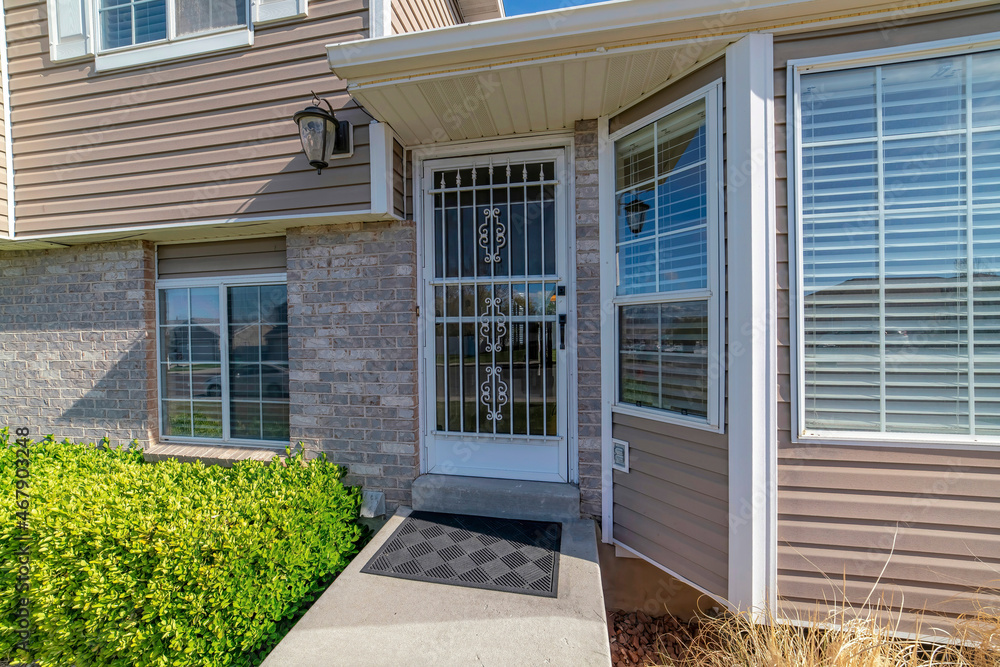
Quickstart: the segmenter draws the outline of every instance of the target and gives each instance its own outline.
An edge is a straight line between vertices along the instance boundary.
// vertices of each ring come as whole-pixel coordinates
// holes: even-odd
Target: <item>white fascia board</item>
[[[729,601],[733,609],[760,614],[774,608],[776,571],[776,405],[777,401],[775,255],[776,216],[774,190],[775,170],[773,40],[770,34],[750,34],[729,47],[726,58],[728,234],[729,410]]]
[[[657,0],[630,0],[626,2],[609,2],[496,19],[374,39],[331,44],[326,47],[330,66],[341,79],[350,80],[386,77],[405,78],[407,70],[500,59],[540,53],[544,49],[551,52],[616,49],[624,45],[662,41],[666,45],[678,39],[735,37],[754,31],[797,32],[835,25],[873,22],[895,15],[911,18],[921,14],[946,12],[968,7],[990,4],[990,0],[957,0],[901,9],[897,1],[873,3],[868,0],[746,0],[736,9],[731,0],[677,0],[667,3]],[[399,69],[405,61],[406,70]]]

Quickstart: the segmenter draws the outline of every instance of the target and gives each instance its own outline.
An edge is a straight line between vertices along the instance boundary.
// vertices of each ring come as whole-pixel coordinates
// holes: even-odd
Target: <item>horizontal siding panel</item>
[[[905,447],[832,446],[812,444],[784,444],[779,451],[779,461],[790,463],[794,461],[810,462],[814,461],[862,463],[875,465],[879,467],[906,465],[938,466],[949,469],[982,468],[1000,470],[1000,454],[995,450],[982,449],[977,451],[974,447],[963,449],[940,449]]]
[[[682,462],[686,464],[728,478],[728,459],[725,450],[705,446],[699,443],[671,437],[669,447],[662,447],[662,438],[653,437],[647,432],[617,426],[615,437],[629,442],[631,449],[635,449],[652,455]]]
[[[71,231],[84,227],[95,229],[115,228],[140,222],[148,224],[171,223],[181,220],[187,221],[224,219],[234,221],[240,219],[231,213],[246,203],[246,198],[240,198],[153,207],[143,207],[57,217],[53,216],[42,218],[19,218],[17,224],[19,233],[35,233],[46,230],[61,231]],[[336,204],[310,204],[301,192],[278,193],[256,201],[248,208],[241,211],[241,215],[256,217],[282,217],[353,212],[368,208],[370,201],[370,186],[366,184],[362,186],[340,187],[336,189]]]
[[[914,522],[1000,529],[1000,516],[995,499],[970,500],[966,499],[922,497],[919,491],[909,495],[852,494],[841,492],[814,492],[782,487],[778,508],[779,514],[817,517],[826,517],[908,523]]]
[[[834,574],[829,575],[793,573],[778,571],[782,587],[780,596],[802,600],[812,599],[825,604],[835,604],[844,600],[845,594],[848,601],[857,608],[861,607],[866,599],[871,607],[896,608],[912,612],[923,610],[954,615],[975,612],[987,598],[975,591],[957,591],[950,585],[937,586],[924,583],[915,584],[907,581],[899,582],[884,579],[879,581],[875,578],[863,579],[838,577]]]
[[[152,86],[142,94],[143,104],[124,109],[118,92],[87,98],[85,107],[81,108],[79,102],[38,106],[23,106],[18,92],[12,92],[12,120],[15,137],[29,137],[56,132],[66,132],[90,128],[95,118],[109,115],[101,120],[117,123],[127,120],[148,122],[153,120],[206,112],[264,98],[269,84],[281,85],[303,80],[319,83],[324,76],[331,76],[328,64],[321,60],[311,60],[301,63],[293,63],[265,68],[259,71],[234,73],[227,76],[224,83],[209,78],[184,82],[168,86]]]
[[[613,532],[614,539],[626,545],[664,567],[684,577],[720,598],[724,598],[728,592],[726,579],[714,572],[708,571],[697,562],[690,561],[663,547],[649,539],[644,531],[642,535],[616,523]]]
[[[59,167],[106,161],[131,161],[123,158],[155,156],[162,153],[177,154],[222,148],[238,151],[243,147],[283,140],[293,145],[299,138],[287,136],[288,122],[294,109],[302,107],[301,102],[297,100],[294,104],[268,110],[254,109],[210,114],[209,116],[172,119],[160,125],[156,134],[151,137],[147,128],[135,125],[104,131],[100,135],[101,144],[91,143],[89,135],[76,136],[56,135],[33,139],[18,140],[15,169],[41,169],[54,164]],[[355,148],[368,145],[368,128],[362,125],[355,130]],[[278,114],[287,107],[288,115]],[[344,114],[346,120],[354,120],[350,115]],[[343,163],[351,164],[352,158]]]
[[[658,456],[639,449],[634,449],[630,448],[630,467],[647,474],[672,486],[679,487],[728,503],[728,485],[727,476],[687,464],[683,457],[684,448],[673,449],[669,446],[659,447],[667,456]],[[615,437],[619,437],[616,432]]]
[[[49,198],[43,202],[36,200],[19,202],[18,209],[20,215],[33,216],[82,213],[149,206],[182,202],[197,206],[200,201],[209,199],[242,198],[250,200],[264,191],[269,194],[308,191],[314,188],[316,181],[330,184],[332,179],[323,179],[312,171],[293,171],[279,174],[279,169],[288,164],[288,160],[279,160],[272,163],[265,163],[264,174],[255,178],[243,175],[228,182],[224,180],[215,183],[201,179],[189,179],[191,183],[184,183],[182,175],[173,174],[182,184],[170,187],[163,185],[157,188],[154,183],[148,183],[150,189],[133,191],[124,184],[111,195],[78,196],[57,199]],[[366,166],[359,165],[348,169],[338,170],[336,182],[338,186],[361,184],[367,185],[369,181],[369,172]],[[267,173],[266,166],[274,167],[273,175]],[[331,204],[339,203],[332,199],[324,198]]]
[[[855,462],[851,465],[835,465],[804,462],[788,473],[790,478],[786,486],[810,489],[829,489],[844,492],[852,491],[863,492],[874,490],[881,492],[911,494],[917,489],[922,489],[924,493],[932,493],[936,496],[955,496],[993,498],[1000,499],[1000,476],[995,469],[974,469],[939,465],[920,468],[910,465],[892,467]]]
[[[220,242],[160,245],[157,249],[157,272],[160,279],[265,273],[282,273],[286,271],[286,258],[285,237],[271,237],[225,242]]]
[[[362,0],[322,0],[311,2],[309,17],[255,30],[254,47],[134,70],[94,74],[92,61],[53,65],[48,58],[44,0],[21,3],[7,14],[16,153],[13,157],[18,181],[18,232],[30,234],[207,220],[238,221],[242,218],[292,217],[370,209],[367,124],[359,110],[341,114],[357,123],[355,156],[315,175],[301,154],[292,114],[307,104],[313,89],[339,107],[351,104],[342,83],[332,76],[324,57],[326,43],[363,37],[367,28],[367,3]]]
[[[863,610],[854,610],[848,607],[837,612],[836,618],[861,619],[865,622],[877,622],[883,627],[893,627],[900,633],[919,634],[924,637],[944,637],[947,630],[941,629],[953,627],[956,615],[932,614],[926,617],[920,614],[911,612]],[[813,601],[781,598],[778,604],[778,616],[798,623],[810,622],[817,624],[830,622],[830,615],[825,611],[821,611]]]
[[[619,413],[613,413],[612,418],[613,424],[638,430],[642,430],[675,440],[679,440],[722,449],[727,449],[727,435],[709,431],[645,419],[631,415]]]
[[[715,521],[708,521],[668,502],[623,485],[619,485],[615,499],[617,507],[644,517],[645,521],[654,523],[656,530],[670,534],[681,535],[721,555],[725,554],[728,542],[728,536],[725,526]]]
[[[778,570],[826,574],[836,581],[845,576],[853,578],[861,577],[929,584],[939,584],[971,589],[977,589],[990,584],[991,580],[1000,578],[1000,568],[996,559],[991,563],[978,561],[970,555],[963,559],[944,556],[915,555],[893,551],[847,549],[829,546],[824,547],[778,545]]]
[[[847,549],[870,550],[883,550],[892,549],[903,552],[923,552],[933,555],[951,555],[963,558],[973,554],[992,554],[1000,559],[1000,532],[982,528],[956,530],[954,526],[913,522],[909,524],[895,523],[861,522],[857,518],[836,520],[822,517],[785,517],[779,520],[778,529],[783,543],[798,545],[825,545],[835,541],[837,546]]]
[[[615,486],[633,490],[646,496],[672,506],[675,511],[684,511],[703,521],[712,522],[720,525],[727,513],[728,502],[678,486],[665,483],[661,480],[634,467],[629,473],[614,472]]]

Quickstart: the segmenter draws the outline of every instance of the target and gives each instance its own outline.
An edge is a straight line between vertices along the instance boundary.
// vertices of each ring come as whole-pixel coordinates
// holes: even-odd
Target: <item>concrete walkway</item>
[[[268,657],[261,667],[318,667],[323,666],[386,667],[531,667],[536,665],[574,667],[611,667],[594,523],[590,520],[563,521],[558,595],[555,599],[361,574],[361,569],[410,512],[406,507],[397,512]]]

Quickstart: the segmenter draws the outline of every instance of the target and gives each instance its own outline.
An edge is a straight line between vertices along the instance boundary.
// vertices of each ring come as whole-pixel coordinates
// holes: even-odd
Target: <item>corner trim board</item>
[[[370,19],[369,30],[370,38],[377,38],[389,36],[393,34],[392,23],[392,0],[371,0],[370,7]]]
[[[609,544],[613,543],[613,496],[614,482],[613,475],[612,408],[617,393],[612,383],[616,375],[614,356],[605,353],[601,354],[602,396],[601,426],[602,442],[602,541]],[[599,220],[605,221],[614,220],[614,153],[609,130],[610,116],[598,118],[598,170],[599,192]],[[602,304],[612,304],[615,294],[615,270],[614,257],[615,231],[611,225],[599,224],[600,266],[600,292]],[[602,317],[600,334],[602,350],[614,350],[615,335],[613,318]]]
[[[730,360],[729,425],[729,585],[728,606],[756,614],[775,609],[776,556],[777,548],[776,523],[777,372],[775,247],[776,243],[773,40],[770,34],[750,34],[729,47],[726,60],[728,158],[727,162],[729,247],[741,249],[729,254],[729,348]]]
[[[2,91],[4,142],[7,197],[6,206],[7,222],[6,236],[10,239],[15,239],[15,202],[12,130],[9,68],[8,63],[8,53],[6,25],[6,10],[0,2],[0,34],[3,38],[0,42],[0,84]]]

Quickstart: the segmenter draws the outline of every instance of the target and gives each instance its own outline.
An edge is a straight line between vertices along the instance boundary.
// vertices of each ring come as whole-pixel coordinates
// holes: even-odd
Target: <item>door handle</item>
[[[565,350],[565,333],[567,321],[567,314],[560,314],[558,317],[559,322],[560,334],[560,340],[559,349]]]

